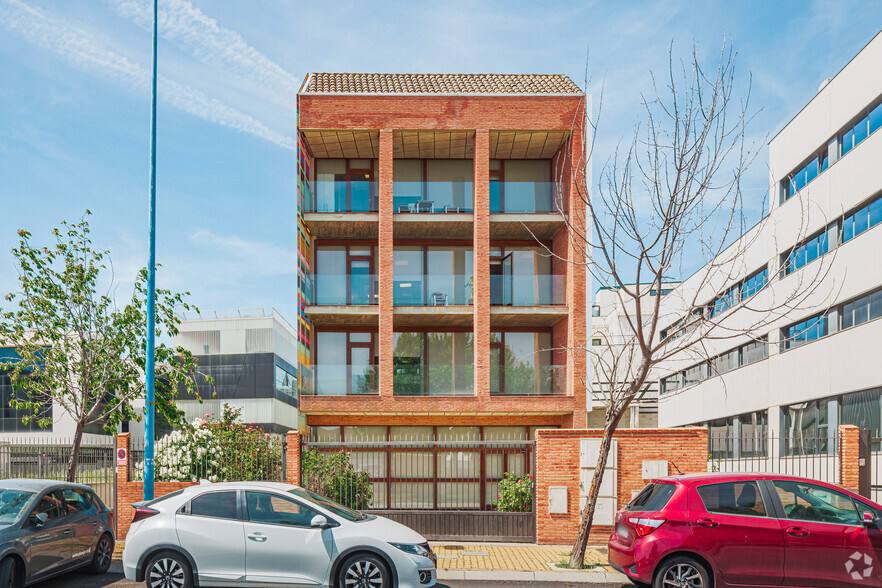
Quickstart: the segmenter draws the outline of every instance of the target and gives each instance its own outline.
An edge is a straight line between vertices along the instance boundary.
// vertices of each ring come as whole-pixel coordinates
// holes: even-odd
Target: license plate
[[[620,523],[616,525],[616,535],[620,538],[624,539],[628,539],[630,534],[629,534],[628,528],[624,525]]]

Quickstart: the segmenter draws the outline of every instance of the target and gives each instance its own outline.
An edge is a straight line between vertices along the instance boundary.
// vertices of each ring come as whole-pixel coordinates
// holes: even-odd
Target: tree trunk
[[[604,429],[599,455],[585,507],[582,513],[578,536],[570,558],[569,567],[579,569],[584,565],[584,558],[600,488],[604,473],[615,427],[608,424]]]
[[[76,483],[78,463],[84,429],[84,425],[82,421],[77,423],[77,424],[71,449],[67,472],[67,481],[71,483]]]

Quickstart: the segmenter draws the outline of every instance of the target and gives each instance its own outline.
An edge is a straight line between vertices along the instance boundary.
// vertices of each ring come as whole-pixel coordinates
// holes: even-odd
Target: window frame
[[[697,482],[694,486],[695,491],[698,496],[702,506],[707,514],[729,516],[743,517],[751,519],[763,518],[778,519],[776,509],[769,504],[769,501],[763,488],[762,480],[756,479],[746,479],[742,480],[733,480],[725,482]],[[713,511],[708,508],[699,489],[715,486],[722,486],[728,484],[752,484],[756,487],[757,495],[761,502],[765,514],[750,514],[730,513]]]
[[[241,497],[244,502],[243,522],[259,525],[269,525],[282,528],[307,529],[312,529],[311,524],[303,525],[276,523],[278,522],[256,521],[251,519],[246,496],[250,493],[255,494],[264,494],[282,500],[294,503],[301,508],[307,509],[316,513],[310,520],[317,515],[324,516],[328,523],[339,527],[339,523],[331,518],[327,513],[323,512],[312,506],[305,504],[301,501],[294,498],[292,494],[283,494],[268,490],[260,490],[256,489],[250,490],[246,489],[241,491]]]
[[[823,485],[815,482],[809,482],[798,480],[789,480],[785,478],[775,477],[771,477],[766,480],[770,488],[773,492],[773,497],[780,509],[780,520],[785,521],[792,521],[800,523],[806,523],[832,525],[856,527],[865,528],[861,515],[854,498],[841,490]],[[785,506],[778,491],[778,487],[775,482],[787,482],[809,486],[821,489],[827,492],[839,494],[850,501],[855,512],[857,520],[856,523],[823,521],[807,519],[802,519],[790,518],[785,510]]]

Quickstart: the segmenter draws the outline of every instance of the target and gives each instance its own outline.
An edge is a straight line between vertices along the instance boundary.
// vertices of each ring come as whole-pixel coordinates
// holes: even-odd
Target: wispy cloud
[[[30,43],[56,54],[79,68],[94,74],[106,77],[135,91],[144,92],[149,89],[150,72],[144,67],[115,52],[100,46],[89,33],[52,16],[39,8],[27,5],[19,0],[6,0],[0,3],[0,21],[7,28],[17,33]],[[159,99],[173,107],[211,122],[245,132],[276,144],[286,149],[294,149],[294,140],[290,137],[274,131],[253,117],[204,94],[200,91],[164,76],[159,76]]]
[[[277,276],[294,274],[298,266],[297,253],[284,247],[266,242],[252,241],[233,236],[219,235],[207,229],[198,229],[190,237],[191,242],[197,247],[211,251],[218,260],[222,260],[224,275],[234,279]]]
[[[239,77],[253,83],[253,88],[257,89],[268,98],[288,109],[293,109],[293,97],[299,89],[297,78],[246,42],[238,32],[220,26],[216,20],[208,16],[187,0],[162,0],[159,4],[158,29],[162,37],[188,52],[203,63],[211,67]],[[152,2],[148,0],[105,0],[119,15],[133,21],[144,29],[151,30],[153,25]]]

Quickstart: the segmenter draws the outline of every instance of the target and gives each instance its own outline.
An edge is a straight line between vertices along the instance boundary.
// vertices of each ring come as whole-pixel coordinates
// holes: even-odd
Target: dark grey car
[[[88,566],[94,573],[105,573],[110,565],[114,547],[113,514],[88,486],[44,480],[10,479],[0,481],[0,588],[18,588],[65,572]]]

